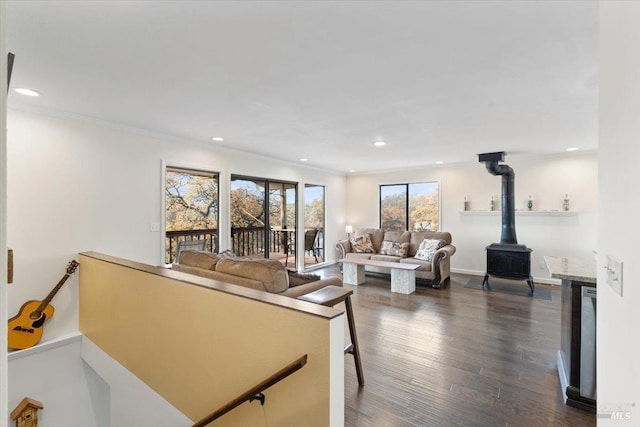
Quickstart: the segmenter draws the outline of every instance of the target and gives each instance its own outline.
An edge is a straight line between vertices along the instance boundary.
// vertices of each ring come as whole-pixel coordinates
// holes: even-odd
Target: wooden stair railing
[[[261,404],[264,405],[265,397],[263,391],[302,368],[306,364],[308,355],[306,354],[299,358],[245,392],[233,400],[224,405],[212,413],[195,423],[192,427],[205,427],[216,419],[229,412],[246,401],[260,400]]]

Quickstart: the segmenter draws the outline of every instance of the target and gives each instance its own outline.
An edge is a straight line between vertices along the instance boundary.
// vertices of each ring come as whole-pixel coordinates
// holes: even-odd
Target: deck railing
[[[265,230],[261,227],[239,227],[231,229],[232,250],[236,256],[247,256],[265,253],[265,242],[264,236]],[[166,262],[170,263],[175,259],[177,246],[179,241],[202,240],[206,240],[205,249],[207,251],[213,252],[217,251],[218,229],[201,229],[199,230],[178,230],[166,231]],[[290,245],[290,253],[295,253],[295,248],[296,228],[289,229],[273,229],[269,230],[269,253],[285,253],[285,240]],[[322,229],[319,234],[322,235]]]
[[[254,227],[249,227],[245,228],[231,228],[232,249],[236,256],[245,256],[259,254],[264,254],[265,250],[264,243],[264,228]],[[293,249],[295,242],[295,229],[288,229],[284,230],[278,229],[271,229],[269,232],[269,252],[274,253],[285,252],[284,243],[286,239]]]
[[[205,250],[211,252],[215,252],[217,247],[218,231],[217,229],[200,229],[198,230],[178,230],[166,231],[165,258],[165,263],[171,263],[175,259],[178,242],[182,241],[201,240],[205,240]]]

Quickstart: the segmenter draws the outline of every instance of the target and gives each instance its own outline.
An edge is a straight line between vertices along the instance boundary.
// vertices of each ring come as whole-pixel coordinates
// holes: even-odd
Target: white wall
[[[76,335],[49,342],[45,345],[9,355],[9,413],[27,396],[42,403],[44,407],[38,414],[39,426],[91,427],[108,427],[109,397],[109,386],[90,368],[81,361],[81,335]],[[9,425],[14,425],[7,414],[2,413]]]
[[[599,426],[640,425],[640,341],[638,331],[640,323],[640,271],[638,264],[640,253],[638,242],[639,232],[637,214],[640,210],[640,200],[638,196],[640,147],[640,50],[640,2],[600,2],[600,104],[599,213],[598,234],[597,367]],[[604,267],[606,254],[614,256],[623,261],[623,296],[616,293],[607,285]],[[618,419],[604,418],[612,412]]]
[[[344,176],[220,148],[213,143],[194,143],[107,125],[103,123],[11,110],[8,114],[8,244],[15,252],[15,277],[8,293],[8,313],[17,313],[21,304],[30,299],[43,299],[62,276],[67,262],[83,251],[92,250],[151,264],[162,263],[161,232],[150,232],[150,223],[162,221],[162,162],[210,169],[221,173],[221,189],[223,193],[232,173],[298,182],[318,184],[326,186],[326,217],[327,261],[333,260],[335,252],[331,249],[336,240],[343,237],[345,204]],[[42,341],[77,330],[77,275],[73,275],[52,301],[57,313],[46,324]],[[221,216],[220,230],[228,228],[228,215]],[[304,192],[299,191],[301,201]]]
[[[0,342],[7,342],[7,294],[7,245],[6,232],[7,223],[6,218],[7,208],[6,187],[7,189],[6,160],[6,96],[7,68],[5,64],[7,53],[5,32],[6,26],[6,14],[5,10],[6,2],[0,2]],[[0,412],[7,412],[8,402],[8,384],[7,380],[8,372],[7,351],[6,346],[0,345]],[[6,427],[8,420],[4,417],[0,417],[0,427]]]
[[[112,427],[124,426],[175,427],[192,425],[192,421],[173,406],[166,400],[87,338],[82,336],[81,353],[86,371],[93,373],[93,383],[101,382],[107,386],[100,388],[90,385],[91,397],[100,395],[100,400],[92,399],[95,418],[99,424],[95,427]]]
[[[560,210],[565,193],[569,195],[571,209],[579,213],[575,216],[530,216],[516,215],[516,229],[518,242],[532,248],[532,275],[539,280],[548,281],[548,271],[540,266],[545,255],[576,257],[592,257],[596,246],[597,204],[597,155],[593,152],[523,160],[506,157],[505,162],[515,170],[515,186],[516,208],[524,210],[529,193],[534,200],[534,210]],[[441,204],[441,230],[451,232],[457,251],[451,261],[452,270],[474,274],[484,274],[486,261],[484,249],[489,244],[500,241],[501,227],[501,215],[463,216],[458,212],[462,210],[465,195],[471,201],[471,210],[488,210],[491,196],[495,198],[499,210],[502,178],[491,175],[475,156],[468,164],[436,167],[348,177],[347,190],[347,221],[355,227],[379,227],[379,204],[378,185],[384,184],[429,181],[440,182]]]

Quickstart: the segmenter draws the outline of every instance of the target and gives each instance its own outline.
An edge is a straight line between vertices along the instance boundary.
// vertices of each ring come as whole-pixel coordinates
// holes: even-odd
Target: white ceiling
[[[43,93],[37,99],[10,93],[9,106],[79,115],[178,137],[296,162],[302,157],[309,158],[308,165],[343,172],[354,169],[358,172],[433,165],[438,160],[446,163],[476,161],[478,152],[507,151],[508,157],[560,153],[575,145],[585,151],[597,149],[598,66],[597,61],[598,2],[388,1],[230,1],[117,1],[7,1],[7,47],[17,55],[10,87],[28,87]],[[377,138],[388,141],[386,148],[371,147]],[[226,138],[221,144],[210,141],[213,135]]]

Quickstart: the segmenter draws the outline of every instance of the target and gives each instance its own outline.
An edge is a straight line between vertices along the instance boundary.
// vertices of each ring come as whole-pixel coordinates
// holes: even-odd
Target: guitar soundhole
[[[46,319],[46,315],[43,313],[42,312],[40,319],[36,320],[32,325],[34,328],[38,328],[42,326],[44,323]]]

